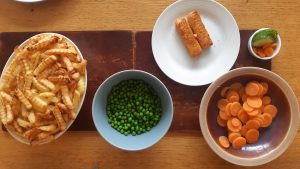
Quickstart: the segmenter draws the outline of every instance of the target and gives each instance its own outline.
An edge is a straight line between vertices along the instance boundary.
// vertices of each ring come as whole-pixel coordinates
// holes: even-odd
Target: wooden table
[[[35,168],[52,169],[80,168],[89,169],[98,166],[102,169],[127,168],[133,169],[172,168],[240,168],[221,159],[208,147],[200,132],[192,132],[170,132],[157,144],[149,149],[138,152],[125,152],[111,146],[99,136],[97,132],[68,132],[56,142],[47,145],[36,147],[30,147],[19,143],[5,132],[0,132],[0,169],[15,168],[30,169]],[[11,0],[0,0],[0,32],[28,31],[107,30],[151,30],[158,16],[173,0],[66,0],[49,0],[45,3],[31,4],[16,3]],[[255,29],[263,27],[273,27],[279,31],[282,39],[283,45],[279,56],[274,59],[272,65],[274,71],[287,80],[295,92],[299,102],[300,98],[300,60],[299,56],[300,50],[300,37],[298,31],[300,27],[300,1],[296,0],[221,0],[220,2],[230,10],[237,22],[240,29]],[[277,159],[265,165],[255,168],[286,168],[293,169],[300,168],[300,137],[299,130],[295,140],[285,153]]]

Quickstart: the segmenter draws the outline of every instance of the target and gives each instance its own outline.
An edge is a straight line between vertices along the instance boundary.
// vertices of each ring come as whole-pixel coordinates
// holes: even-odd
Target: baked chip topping
[[[55,135],[67,129],[67,126],[75,119],[86,88],[85,80],[86,78],[86,67],[87,61],[81,58],[76,49],[69,41],[62,36],[57,34],[40,34],[31,38],[23,45],[15,48],[12,60],[3,73],[0,80],[0,119],[3,125],[9,130],[14,132],[32,144],[54,140]]]

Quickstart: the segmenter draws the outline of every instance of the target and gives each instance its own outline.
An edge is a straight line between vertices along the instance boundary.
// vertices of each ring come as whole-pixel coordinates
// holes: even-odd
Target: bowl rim
[[[102,82],[97,89],[94,95],[92,105],[92,114],[93,122],[97,131],[101,137],[109,143],[109,144],[122,150],[129,151],[140,151],[151,147],[155,144],[157,143],[166,135],[170,128],[171,124],[173,120],[174,113],[174,109],[172,97],[168,89],[160,79],[148,72],[142,70],[134,69],[126,69],[128,70],[123,70],[115,73],[111,75]],[[125,73],[129,73],[132,72],[136,72],[152,77],[157,80],[164,89],[166,92],[170,101],[171,105],[171,112],[170,110],[171,116],[170,121],[168,121],[166,130],[165,131],[157,140],[150,144],[144,147],[136,149],[130,149],[123,147],[120,146],[116,144],[111,143],[107,137],[101,132],[100,128],[97,124],[97,120],[95,116],[96,111],[95,110],[96,98],[100,93],[101,88],[110,80],[114,77]]]
[[[82,106],[85,99],[87,86],[87,69],[85,69],[85,87],[84,94],[83,94],[77,111],[76,112],[76,116],[74,120],[70,120],[70,121],[67,125],[66,129],[56,134],[55,133],[54,139],[55,141],[57,139],[65,133],[74,122],[76,119],[80,111]],[[68,43],[69,43],[74,46],[74,47],[78,53],[79,57],[82,59],[84,59],[82,54],[81,52],[75,43],[67,37],[61,34],[52,32],[46,32],[42,33],[39,33],[32,36],[28,38],[19,45],[21,47],[25,45],[31,38],[41,35],[55,35],[60,36],[66,39]],[[17,134],[13,131],[12,132],[9,128],[5,127],[11,136],[17,140],[18,141],[24,144],[31,145],[31,143],[27,140],[23,138]],[[0,79],[1,81],[4,72],[5,72],[8,67],[13,59],[15,58],[15,52],[13,51],[6,62],[1,74]],[[41,145],[49,143],[53,141],[53,140],[45,140],[47,141],[38,142],[37,146],[38,145]]]
[[[279,34],[278,32],[276,43],[277,41],[278,46],[277,47],[274,51],[273,55],[268,57],[263,57],[263,58],[259,56],[253,51],[252,46],[252,40],[254,36],[254,35],[263,30],[269,29],[273,29],[271,28],[261,28],[257,30],[251,35],[251,36],[248,41],[248,49],[250,52],[250,54],[256,58],[260,59],[261,60],[268,60],[272,59],[277,56],[281,48],[281,39]]]
[[[242,166],[256,166],[260,165],[265,164],[275,159],[281,155],[289,146],[292,142],[296,136],[300,118],[299,107],[296,96],[292,89],[285,80],[278,75],[271,71],[262,68],[254,67],[242,67],[230,71],[222,76],[210,85],[203,96],[200,106],[199,111],[199,121],[202,133],[207,143],[212,150],[219,156],[225,160],[234,164]],[[219,86],[232,78],[245,75],[246,74],[250,74],[263,76],[263,77],[273,81],[277,81],[283,86],[279,86],[286,96],[288,100],[291,111],[290,121],[288,130],[280,144],[274,149],[268,153],[257,157],[249,158],[238,157],[227,152],[222,148],[216,142],[212,137],[208,128],[207,121],[207,109],[209,101],[212,96],[216,90]],[[268,78],[264,76],[269,75]]]

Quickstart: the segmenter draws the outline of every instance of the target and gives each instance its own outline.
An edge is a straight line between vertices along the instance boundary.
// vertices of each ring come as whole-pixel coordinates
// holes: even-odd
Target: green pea
[[[153,126],[157,124],[160,118],[161,118],[162,110],[160,99],[153,89],[148,84],[141,80],[134,80],[125,80],[114,86],[110,92],[107,99],[108,101],[106,107],[107,114],[108,118],[108,123],[114,128],[118,131],[125,135],[129,135],[130,134],[134,135],[138,135],[150,130]]]

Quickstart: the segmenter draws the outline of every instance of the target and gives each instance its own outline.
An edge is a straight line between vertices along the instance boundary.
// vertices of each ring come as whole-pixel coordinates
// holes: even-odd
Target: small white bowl
[[[28,41],[31,38],[39,35],[50,34],[57,35],[62,37],[76,49],[80,58],[83,59],[83,57],[79,49],[75,44],[73,44],[75,43],[65,36],[57,33],[52,33],[48,32],[50,33],[41,33],[33,36],[27,39],[21,44],[20,43],[20,47],[24,46]],[[31,143],[27,140],[22,137],[15,132],[11,130],[8,128],[6,128],[7,130],[10,134],[13,137],[18,141],[25,144],[30,145]],[[55,140],[65,133],[71,125],[72,125],[76,118],[75,119],[70,121],[67,125],[67,127],[66,129],[55,134],[54,139]],[[8,67],[15,56],[15,52],[13,52],[6,63],[1,74],[1,76],[0,81],[2,78],[3,74]],[[77,117],[79,113],[85,98],[86,92],[86,86],[77,111],[76,112],[76,117]],[[51,140],[45,140],[47,141],[42,141],[37,144],[39,145],[45,144],[51,142]],[[87,72],[85,69],[85,84],[87,87]]]
[[[279,52],[281,48],[281,39],[278,33],[277,37],[277,41],[276,39],[277,47],[274,51],[273,55],[268,57],[261,57],[254,52],[252,48],[252,40],[255,34],[256,34],[261,31],[267,29],[271,29],[269,28],[260,28],[262,29],[258,29],[256,32],[255,31],[249,39],[248,42],[248,49],[252,56],[256,57],[257,58],[262,60],[266,60],[273,59]]]

